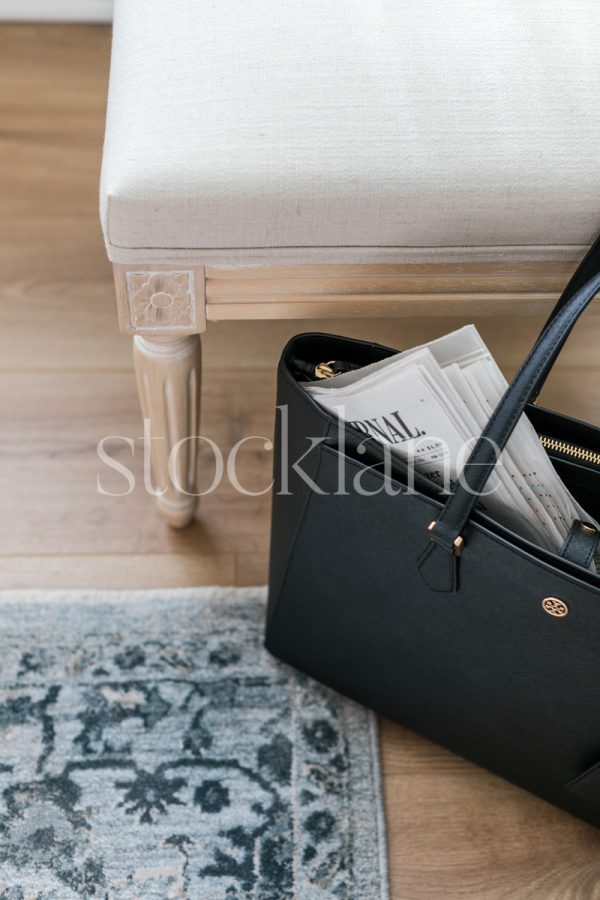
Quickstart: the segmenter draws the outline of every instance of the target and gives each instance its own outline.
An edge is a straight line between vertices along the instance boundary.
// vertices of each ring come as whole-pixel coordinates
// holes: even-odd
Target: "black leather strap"
[[[588,568],[594,557],[600,542],[600,532],[593,526],[576,518],[573,523],[568,535],[560,552],[560,556],[584,568]]]
[[[564,289],[560,297],[552,311],[544,327],[543,332],[553,320],[557,314],[565,305],[577,291],[581,289],[596,273],[600,272],[600,236],[599,236],[579,264]]]
[[[493,470],[499,454],[505,446],[526,406],[537,397],[560,351],[577,320],[600,289],[600,238],[595,243],[580,265],[567,286],[531,351],[494,411],[487,425],[472,451],[453,494],[448,499],[434,527],[429,533],[429,540],[416,562],[422,577],[432,589],[442,591],[455,591],[458,585],[458,563],[457,542]],[[589,276],[582,285],[581,272]]]

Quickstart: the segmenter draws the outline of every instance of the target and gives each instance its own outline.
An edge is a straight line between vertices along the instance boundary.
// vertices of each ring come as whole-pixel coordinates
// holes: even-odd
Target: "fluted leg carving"
[[[196,479],[201,373],[201,349],[199,336],[193,335],[180,338],[142,337],[134,336],[134,361],[143,416],[150,424],[150,455],[154,488],[157,492],[157,503],[170,525],[179,529],[192,521],[197,504]]]

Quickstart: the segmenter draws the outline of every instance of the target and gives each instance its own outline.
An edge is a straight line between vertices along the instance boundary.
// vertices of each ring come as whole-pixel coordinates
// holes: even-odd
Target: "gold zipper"
[[[559,453],[589,464],[600,466],[600,453],[588,450],[582,447],[542,435],[539,440],[547,451]]]

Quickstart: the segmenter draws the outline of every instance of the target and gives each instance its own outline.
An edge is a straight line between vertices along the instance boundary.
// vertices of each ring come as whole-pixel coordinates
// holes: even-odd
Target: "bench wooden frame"
[[[134,336],[134,357],[142,410],[151,436],[151,458],[158,503],[170,525],[181,528],[193,519],[197,503],[195,491],[201,376],[201,348],[198,336],[206,329],[207,322],[227,320],[420,316],[529,315],[549,310],[574,269],[575,261],[502,263],[288,265],[240,267],[205,267],[179,260],[161,265],[148,264],[114,265],[120,330]]]

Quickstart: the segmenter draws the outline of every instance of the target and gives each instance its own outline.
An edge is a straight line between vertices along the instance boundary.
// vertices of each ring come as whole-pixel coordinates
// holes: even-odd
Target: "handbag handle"
[[[544,327],[543,332],[547,328],[557,314],[578,290],[584,286],[587,281],[600,271],[600,235],[590,248],[578,266],[563,290]]]
[[[437,520],[429,525],[429,541],[417,559],[417,566],[423,579],[434,591],[454,592],[458,586],[458,560],[464,545],[462,533],[496,464],[499,454],[504,448],[527,405],[537,397],[574,325],[600,289],[600,238],[598,238],[576,270],[559,299],[532,349],[502,397],[477,441],[464,467],[454,493],[449,496]]]

